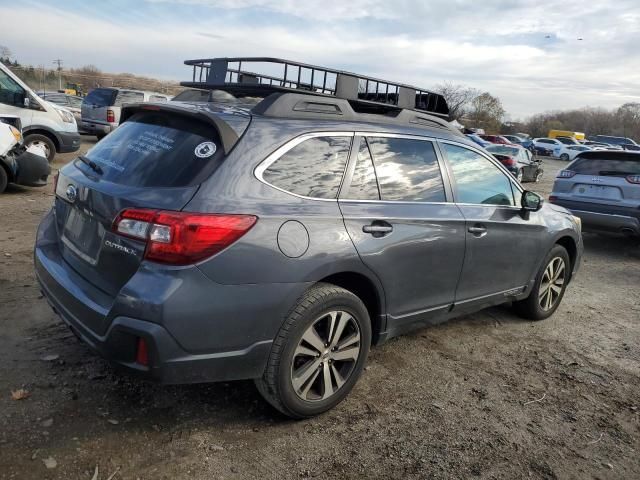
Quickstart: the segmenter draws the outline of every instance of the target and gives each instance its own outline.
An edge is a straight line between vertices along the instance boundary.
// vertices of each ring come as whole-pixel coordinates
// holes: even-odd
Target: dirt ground
[[[365,374],[347,400],[333,411],[313,420],[293,422],[278,414],[261,400],[251,382],[166,387],[143,383],[115,372],[68,331],[42,298],[33,275],[32,249],[36,226],[53,202],[52,190],[12,187],[0,200],[0,479],[97,479],[334,478],[448,478],[640,479],[640,241],[585,234],[585,254],[582,267],[555,316],[538,324],[520,320],[507,308],[494,308],[400,338],[372,350]],[[529,187],[547,195],[561,162],[545,159],[546,173],[542,182]],[[13,400],[11,391],[27,389],[29,398]],[[53,166],[59,168],[74,155],[60,155]],[[82,149],[89,148],[93,140],[86,136]]]

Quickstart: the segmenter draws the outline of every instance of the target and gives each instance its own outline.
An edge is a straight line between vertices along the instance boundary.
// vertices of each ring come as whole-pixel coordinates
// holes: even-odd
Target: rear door
[[[452,181],[456,203],[466,220],[466,252],[462,272],[456,294],[456,305],[462,307],[469,306],[475,309],[478,305],[495,303],[493,297],[503,298],[515,289],[521,289],[528,284],[539,260],[537,253],[547,237],[546,229],[538,211],[523,216],[520,205],[521,192],[508,173],[483,154],[466,146],[442,141],[441,147],[446,157]]]
[[[91,91],[85,98],[82,103],[81,111],[82,121],[91,122],[99,124],[107,124],[107,108],[113,105],[117,91],[115,89],[105,88],[98,88]]]
[[[355,138],[354,150],[339,201],[347,230],[362,260],[379,278],[385,291],[388,315],[388,329],[401,328],[409,325],[434,321],[445,316],[452,304],[464,256],[464,220],[459,209],[450,201],[450,191],[446,177],[441,168],[434,142],[427,138],[367,133]]]
[[[222,161],[224,156],[217,132],[213,126],[179,114],[153,111],[137,113],[87,153],[86,157],[98,166],[99,172],[77,159],[61,169],[56,190],[55,208],[60,251],[67,263],[85,279],[108,295],[114,296],[136,271],[144,254],[144,243],[112,233],[112,225],[118,214],[127,207],[151,208],[165,210],[181,210],[195,194],[200,183],[212,173]]]

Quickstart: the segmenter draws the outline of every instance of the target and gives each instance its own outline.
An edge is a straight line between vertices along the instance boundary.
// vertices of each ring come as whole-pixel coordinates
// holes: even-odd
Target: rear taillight
[[[634,184],[640,184],[640,175],[628,175],[626,178],[627,182]]]
[[[551,203],[555,203],[557,201],[558,197],[552,195],[548,197],[549,202]]]
[[[570,178],[576,175],[576,172],[568,170],[562,170],[558,173],[557,178]]]
[[[124,209],[114,221],[113,230],[117,233],[146,242],[145,259],[165,264],[178,265],[192,264],[216,254],[236,241],[252,228],[258,218],[252,215],[198,214],[186,212],[159,211],[143,209]]]
[[[109,109],[107,109],[107,122],[114,123],[115,121],[115,115],[113,110]]]
[[[136,363],[137,363],[143,366],[148,366],[149,364],[148,353],[148,349],[147,344],[144,338],[138,337],[137,345],[136,350]]]
[[[507,166],[514,166],[516,165],[516,161],[514,158],[510,157],[509,157],[505,159],[504,159],[502,163]]]

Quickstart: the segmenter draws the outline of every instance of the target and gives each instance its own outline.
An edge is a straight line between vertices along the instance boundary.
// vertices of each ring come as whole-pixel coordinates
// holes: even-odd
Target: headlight
[[[574,216],[573,217],[573,218],[576,224],[577,225],[580,232],[582,231],[582,222],[580,217]]]
[[[67,123],[75,123],[75,121],[74,117],[72,113],[66,110],[56,108],[57,113],[58,113],[63,121]]]
[[[23,139],[21,132],[19,130],[12,126],[10,126],[10,130],[13,135],[18,143],[21,143]]]

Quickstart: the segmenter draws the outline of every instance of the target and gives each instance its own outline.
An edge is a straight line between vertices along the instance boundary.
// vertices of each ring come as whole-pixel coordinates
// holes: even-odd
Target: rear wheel
[[[0,193],[2,193],[6,190],[8,183],[8,176],[6,172],[2,166],[0,166]]]
[[[55,157],[56,151],[55,145],[53,141],[48,137],[44,135],[38,134],[27,134],[24,139],[26,147],[35,146],[42,148],[44,150],[47,160],[51,163]]]
[[[560,155],[560,159],[564,161],[568,162],[570,159],[569,155],[566,153],[564,153]]]
[[[345,289],[327,284],[318,284],[306,292],[300,299],[287,318],[274,342],[267,366],[262,378],[256,380],[256,385],[264,398],[279,411],[293,418],[307,418],[326,412],[342,401],[354,386],[360,376],[367,357],[371,340],[371,328],[367,309],[359,298]]]
[[[516,175],[517,180],[521,183],[522,182],[524,177],[523,170],[521,169],[519,169]]]
[[[571,266],[569,256],[566,249],[559,245],[555,245],[548,254],[538,274],[533,288],[528,298],[514,303],[514,308],[519,315],[525,318],[533,320],[540,320],[545,319],[552,315],[558,307],[564,295],[570,273]]]

